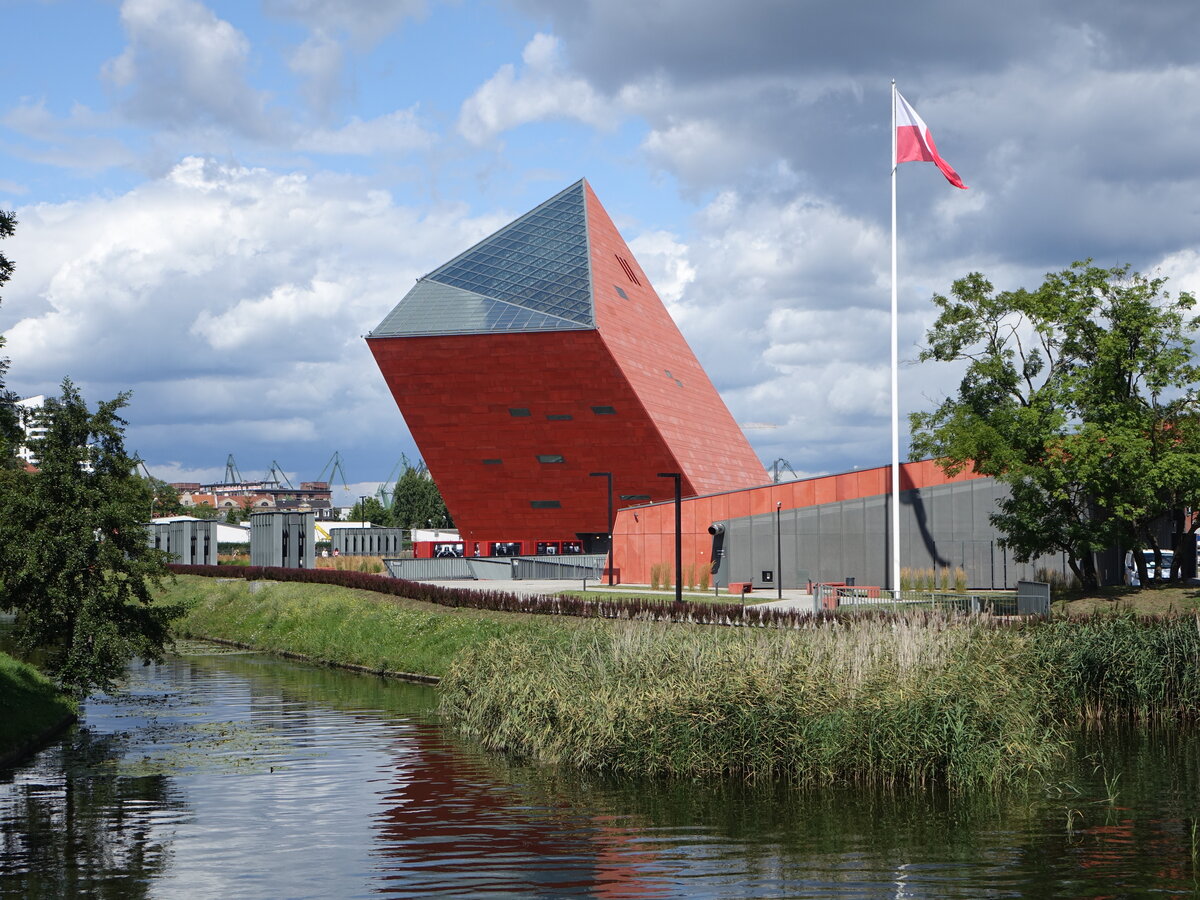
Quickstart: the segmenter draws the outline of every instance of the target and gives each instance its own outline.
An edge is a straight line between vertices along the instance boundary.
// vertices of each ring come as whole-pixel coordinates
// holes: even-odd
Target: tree
[[[968,468],[1006,483],[1011,493],[991,519],[1018,560],[1062,552],[1085,588],[1097,586],[1094,553],[1119,543],[1128,548],[1155,547],[1151,524],[1200,491],[1200,430],[1196,418],[1198,369],[1191,358],[1193,320],[1186,317],[1195,300],[1186,292],[1173,299],[1162,290],[1166,279],[1150,279],[1123,266],[1104,270],[1085,261],[1047,277],[1039,289],[998,292],[977,272],[953,283],[950,297],[934,295],[939,312],[919,359],[967,363],[957,394],[931,412],[912,414],[912,457],[934,455],[951,474]]]
[[[124,420],[117,414],[128,402],[125,393],[91,411],[72,382],[64,379],[61,396],[46,403],[48,433],[35,445],[41,461],[39,472],[7,471],[0,495],[0,576],[5,588],[5,604],[16,612],[16,636],[22,647],[46,652],[46,666],[63,688],[81,697],[96,688],[110,690],[132,657],[161,660],[172,612],[151,602],[150,589],[164,573],[163,554],[149,547],[144,524],[152,495],[145,480],[135,475],[135,462],[125,451],[123,442]]]
[[[366,497],[352,507],[348,515],[347,522],[366,522],[377,525],[386,526],[391,524],[391,517],[389,512],[376,497]]]
[[[19,398],[4,386],[9,362],[7,358],[0,357],[0,468],[18,468],[18,460],[15,452],[23,436],[18,424],[16,402]],[[11,237],[14,233],[17,222],[14,212],[0,210],[0,239]],[[0,287],[8,282],[14,270],[14,265],[4,254],[0,252]],[[5,338],[0,334],[0,349],[4,348]]]
[[[147,474],[145,479],[147,487],[151,494],[151,517],[175,516],[184,514],[184,508],[180,500],[179,491],[169,483]]]
[[[391,515],[393,525],[403,528],[452,527],[453,523],[436,484],[421,460],[415,466],[402,456],[403,470],[395,485]]]

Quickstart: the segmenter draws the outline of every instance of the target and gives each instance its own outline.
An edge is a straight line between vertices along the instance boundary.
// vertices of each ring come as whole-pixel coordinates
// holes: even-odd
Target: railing
[[[890,611],[909,610],[930,610],[984,613],[1001,616],[1013,616],[1033,612],[1018,608],[1018,595],[1016,591],[901,591],[897,594],[877,587],[853,587],[836,584],[816,584],[813,590],[819,609],[849,608],[858,609],[877,609]]]
[[[602,576],[607,559],[605,554],[593,555],[545,556],[526,556],[513,558],[512,576],[513,580],[580,580],[585,578],[598,581]]]
[[[498,557],[452,557],[425,559],[384,559],[390,577],[416,581],[472,580],[600,580],[607,560],[606,554],[594,555]]]

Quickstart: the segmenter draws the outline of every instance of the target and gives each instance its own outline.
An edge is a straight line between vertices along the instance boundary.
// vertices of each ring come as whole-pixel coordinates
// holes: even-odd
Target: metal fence
[[[400,558],[385,558],[383,561],[391,577],[415,581],[470,580],[478,577],[472,572],[467,559],[459,557],[443,557],[422,559]]]
[[[458,580],[600,580],[607,558],[604,554],[589,554],[551,557],[530,556],[494,558],[486,557],[457,557],[422,559],[384,559],[388,572],[393,577],[419,581]]]
[[[1045,592],[1030,590],[1030,600],[1022,602],[1018,591],[974,591],[952,592],[924,591],[902,591],[897,594],[877,588],[860,588],[821,584],[813,586],[817,609],[845,608],[896,611],[931,610],[982,613],[999,616],[1044,615],[1049,613],[1049,586],[1044,584]],[[1021,582],[1021,585],[1036,585],[1041,583]]]
[[[600,580],[608,557],[604,554],[589,554],[589,555],[514,557],[512,561],[512,579],[517,580],[580,580],[585,578],[595,580]]]

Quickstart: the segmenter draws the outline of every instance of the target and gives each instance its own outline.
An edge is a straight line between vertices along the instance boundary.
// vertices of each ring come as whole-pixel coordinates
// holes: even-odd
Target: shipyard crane
[[[245,483],[231,452],[227,458],[224,479],[222,483],[228,485]]]
[[[394,502],[395,485],[402,468],[408,464],[407,457],[402,454],[385,481],[381,482],[376,492],[376,496],[384,508],[390,511]]]
[[[276,460],[272,460],[271,467],[269,471],[267,480],[277,484],[281,483],[286,484],[288,488],[294,490],[293,486],[280,465]]]
[[[333,485],[334,475],[341,475],[343,488],[348,492],[350,491],[339,451],[335,451],[333,455],[323,468],[317,477],[316,481],[325,481],[326,472],[329,472],[328,484]]]
[[[798,475],[787,460],[782,458],[778,458],[771,464],[772,480],[773,484],[781,481],[783,470],[786,470],[792,474],[794,480],[800,479]]]

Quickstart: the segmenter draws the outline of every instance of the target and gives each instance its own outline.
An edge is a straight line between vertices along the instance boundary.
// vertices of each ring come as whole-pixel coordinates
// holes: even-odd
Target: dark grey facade
[[[177,520],[177,521],[153,523],[148,524],[148,542],[150,546],[168,553],[172,563],[187,565],[218,565],[218,555],[217,522],[209,520]]]
[[[331,549],[340,555],[363,556],[396,556],[404,550],[406,529],[365,526],[361,528],[343,528],[329,529]]]
[[[252,513],[250,518],[251,530],[251,565],[296,568],[315,568],[315,514],[311,512],[294,512],[264,511]]]
[[[717,573],[717,583],[750,582],[757,588],[768,588],[780,583],[785,587],[803,586],[810,581],[831,582],[852,581],[859,586],[887,586],[889,578],[890,530],[890,495],[863,498],[752,516],[724,521],[723,557]],[[902,569],[964,568],[970,589],[1012,588],[1020,580],[1034,580],[1036,570],[1047,569],[1071,575],[1065,559],[1059,553],[1020,564],[997,542],[1000,536],[988,518],[1007,489],[992,479],[985,478],[901,492],[900,547]]]

